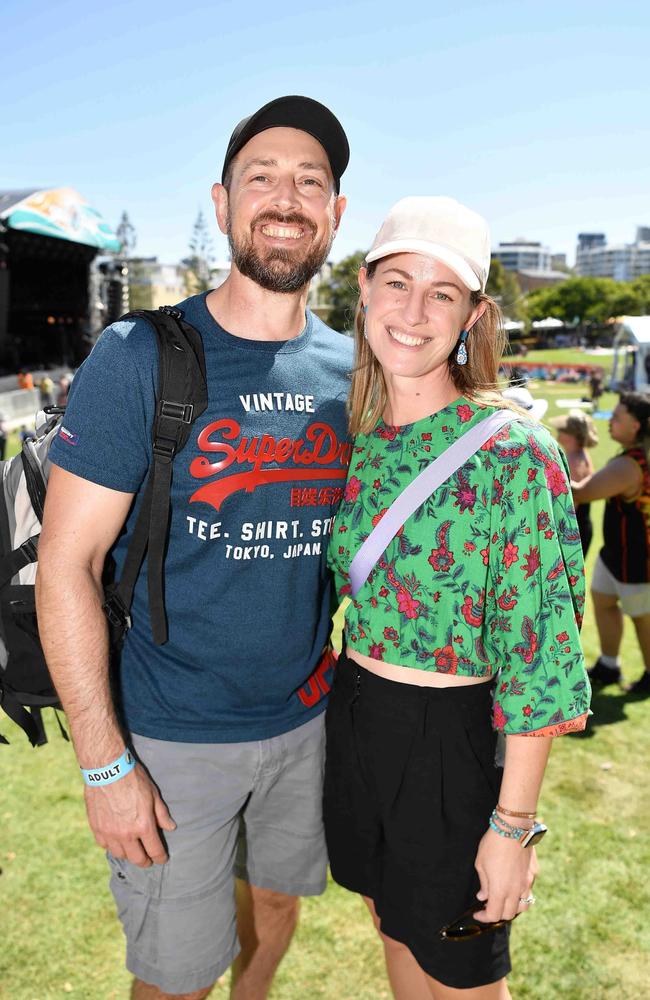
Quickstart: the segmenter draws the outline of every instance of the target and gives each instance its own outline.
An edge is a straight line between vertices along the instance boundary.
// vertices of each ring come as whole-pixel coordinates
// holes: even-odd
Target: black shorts
[[[479,841],[487,829],[489,816],[497,802],[502,772],[495,764],[496,736],[491,727],[492,683],[440,689],[387,681],[358,666],[344,654],[340,657],[326,718],[327,742],[324,801],[325,827],[332,875],[341,886],[373,899],[385,935],[407,945],[425,972],[449,987],[473,988],[497,981],[510,971],[507,926],[461,942],[441,940],[439,930],[471,908],[480,885],[474,864]]]

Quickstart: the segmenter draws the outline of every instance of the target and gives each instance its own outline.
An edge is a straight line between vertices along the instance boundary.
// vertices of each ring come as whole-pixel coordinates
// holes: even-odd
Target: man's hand
[[[487,902],[486,908],[474,914],[476,919],[487,922],[513,919],[518,913],[526,910],[528,905],[520,901],[530,896],[533,884],[538,872],[538,866],[535,847],[524,848],[514,839],[502,837],[489,828],[480,843],[475,864],[480,879],[481,887],[476,898]]]
[[[173,831],[176,827],[157,789],[143,768],[138,764],[128,775],[108,785],[85,788],[85,800],[89,823],[98,844],[117,858],[124,858],[141,867],[149,867],[152,863],[163,864],[169,859],[158,830]]]

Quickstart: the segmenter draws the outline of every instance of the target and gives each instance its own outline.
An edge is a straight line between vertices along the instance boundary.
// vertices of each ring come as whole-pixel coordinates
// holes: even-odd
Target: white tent
[[[541,330],[545,329],[550,330],[557,330],[564,327],[565,323],[561,320],[552,317],[548,317],[538,321],[532,321],[532,328],[535,330]]]
[[[611,382],[611,388],[616,391],[630,390],[650,392],[650,316],[622,316],[617,321],[617,331],[613,340],[614,354]]]

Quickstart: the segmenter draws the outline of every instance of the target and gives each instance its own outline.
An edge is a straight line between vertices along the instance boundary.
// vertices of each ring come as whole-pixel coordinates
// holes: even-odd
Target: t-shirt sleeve
[[[500,503],[495,504],[489,555],[488,613],[486,617],[486,646],[499,670],[494,705],[494,726],[508,735],[554,735],[584,729],[589,711],[590,690],[579,635],[585,599],[585,579],[580,537],[571,496],[566,460],[549,434],[543,429],[533,428],[519,427],[516,440],[502,449],[494,479]]]
[[[56,465],[78,476],[108,488],[130,493],[137,491],[147,474],[151,457],[151,438],[157,376],[157,352],[154,332],[144,320],[117,322],[105,330],[73,379],[68,402],[62,424],[50,450],[50,459]]]

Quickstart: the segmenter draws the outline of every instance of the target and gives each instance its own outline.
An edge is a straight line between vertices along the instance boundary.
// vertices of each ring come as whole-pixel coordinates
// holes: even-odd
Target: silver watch
[[[519,840],[520,845],[524,848],[534,846],[544,837],[548,830],[547,826],[541,822],[535,821],[533,825]]]

